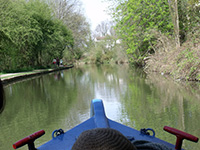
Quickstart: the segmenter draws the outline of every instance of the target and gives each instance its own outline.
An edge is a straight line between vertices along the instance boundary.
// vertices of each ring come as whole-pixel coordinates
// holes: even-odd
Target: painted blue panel
[[[38,150],[70,150],[78,137],[83,131],[95,128],[112,128],[117,130],[121,132],[124,136],[128,137],[132,137],[136,140],[144,140],[163,144],[171,148],[172,148],[176,147],[174,145],[164,141],[152,136],[140,134],[142,133],[139,131],[124,125],[111,120],[106,117],[102,100],[98,99],[94,99],[91,103],[91,112],[90,114],[91,118],[73,128],[57,137],[51,140],[38,148]]]

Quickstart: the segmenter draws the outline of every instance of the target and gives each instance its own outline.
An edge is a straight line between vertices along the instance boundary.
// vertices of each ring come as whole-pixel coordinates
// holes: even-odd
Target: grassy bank
[[[158,72],[164,75],[171,75],[174,79],[179,80],[196,81],[200,81],[200,43],[196,44],[195,45],[190,42],[185,42],[181,47],[177,49],[175,48],[167,52],[158,52],[153,55],[152,54],[146,62],[146,66],[145,69],[148,73],[148,71]]]

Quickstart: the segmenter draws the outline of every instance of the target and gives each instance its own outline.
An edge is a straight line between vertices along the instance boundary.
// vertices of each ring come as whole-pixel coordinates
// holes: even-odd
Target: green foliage
[[[186,80],[199,80],[198,77],[200,67],[200,63],[197,51],[199,50],[195,49],[192,47],[193,48],[188,48],[184,50],[182,50],[182,52],[178,55],[177,59],[176,64],[178,67],[179,68],[174,71],[175,72],[180,72],[179,75],[180,73],[183,78],[184,76]]]
[[[118,32],[123,40],[127,45],[128,46],[127,53],[128,53],[131,60],[138,62],[140,62],[147,54],[148,53],[152,51],[152,46],[151,48],[152,43],[154,45],[156,40],[154,31],[158,31],[164,34],[169,35],[167,34],[172,34],[173,25],[171,21],[169,12],[168,1],[166,0],[150,0],[152,1],[144,0],[129,0],[122,3],[116,8],[116,12],[113,14],[117,23],[116,30],[117,28]]]
[[[199,41],[199,31],[200,33],[198,26],[199,28],[200,16],[200,7],[197,0],[188,0],[190,1],[184,0],[179,0],[178,3],[179,22],[180,30],[180,39],[182,43],[186,41],[187,40],[196,39],[196,37]],[[194,40],[193,42],[195,43]]]
[[[63,58],[63,51],[66,49],[72,48],[74,44],[74,40],[71,31],[59,20],[54,18],[52,11],[45,1],[39,0],[28,0],[30,1],[20,0],[15,1],[7,0],[1,0],[0,4],[0,57],[2,58],[0,62],[1,67],[0,71],[7,70],[21,70],[22,68],[26,68],[38,66],[46,66],[50,64],[55,57]]]
[[[122,44],[118,42],[117,44],[117,38],[114,36],[108,35],[104,37],[101,37],[103,38],[97,40],[92,43],[89,52],[88,50],[88,55],[86,55],[85,60],[86,63],[89,63],[106,64],[123,63],[128,62],[127,57],[127,56],[123,50],[124,50]]]
[[[197,80],[200,81],[200,72],[197,76]]]

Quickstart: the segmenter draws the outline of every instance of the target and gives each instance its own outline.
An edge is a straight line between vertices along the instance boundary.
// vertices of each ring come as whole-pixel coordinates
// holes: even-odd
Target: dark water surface
[[[89,118],[90,103],[92,99],[97,98],[103,99],[107,117],[113,120],[135,128],[139,130],[142,128],[153,128],[156,132],[156,136],[169,142],[175,143],[175,136],[165,132],[162,129],[165,125],[180,129],[190,133],[196,136],[200,137],[200,85],[196,84],[194,89],[189,86],[181,85],[163,77],[158,75],[151,75],[147,76],[139,70],[135,69],[131,69],[127,66],[82,66],[84,67],[75,68],[46,75],[9,85],[5,87],[6,95],[6,105],[4,110],[0,116],[0,150],[12,150],[12,144],[30,134],[42,129],[46,130],[46,134],[35,142],[36,147],[50,140],[52,131],[61,128],[66,131]],[[187,150],[200,150],[200,144],[193,143],[188,141],[184,141],[184,148]],[[20,149],[27,150],[27,146]]]

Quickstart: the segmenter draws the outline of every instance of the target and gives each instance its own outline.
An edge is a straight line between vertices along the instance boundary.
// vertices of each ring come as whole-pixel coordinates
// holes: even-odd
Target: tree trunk
[[[180,48],[180,36],[179,31],[180,33],[179,24],[179,20],[178,7],[178,3],[177,1],[179,0],[168,0],[169,5],[171,13],[172,21],[173,21],[174,29],[175,41],[177,49],[179,46]]]
[[[176,47],[180,47],[180,37],[179,30],[180,32],[179,25],[179,18],[178,9],[178,5],[177,0],[175,0],[175,7],[174,5],[175,11],[175,19],[174,17],[175,21],[174,24],[175,22],[175,28],[174,26],[175,30],[175,33]]]

